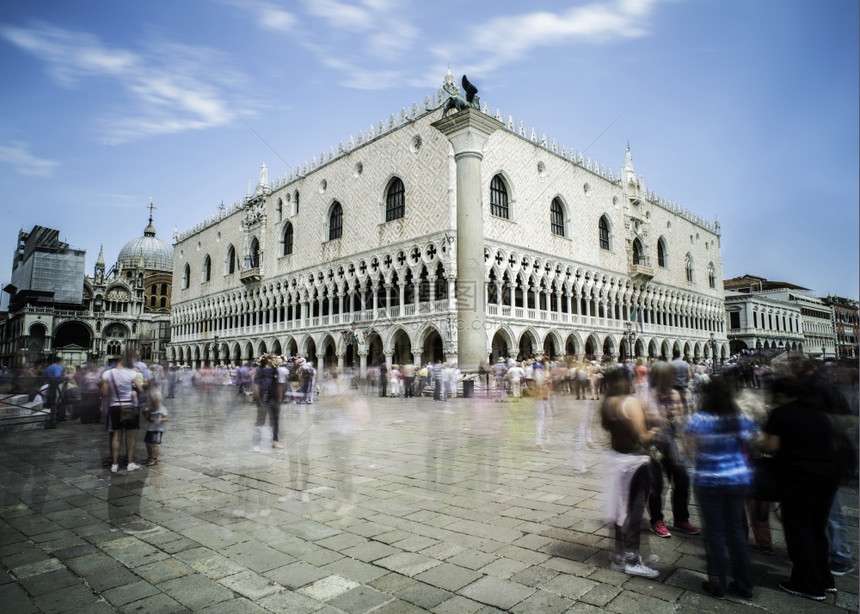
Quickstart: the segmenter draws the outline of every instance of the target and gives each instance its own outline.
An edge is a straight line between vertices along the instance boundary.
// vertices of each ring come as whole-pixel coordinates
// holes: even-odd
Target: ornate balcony
[[[653,278],[654,274],[653,268],[640,264],[631,264],[629,267],[629,273],[632,278],[647,281]]]
[[[259,267],[251,267],[253,268],[246,269],[240,272],[240,279],[241,283],[246,284],[255,283],[261,281],[261,276]]]

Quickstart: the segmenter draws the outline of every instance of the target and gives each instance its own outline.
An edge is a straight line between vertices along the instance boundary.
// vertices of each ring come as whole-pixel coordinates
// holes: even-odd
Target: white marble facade
[[[264,352],[313,358],[319,366],[364,367],[386,360],[390,363],[456,361],[458,329],[471,323],[457,320],[457,298],[468,300],[469,291],[457,291],[456,165],[450,141],[431,124],[442,116],[442,110],[425,111],[442,101],[438,94],[324,152],[285,177],[270,181],[264,164],[256,191],[241,202],[176,237],[170,359],[174,364],[235,363],[252,360]],[[634,172],[629,148],[618,171],[609,170],[485,108],[481,111],[497,119],[499,127],[484,145],[480,176],[483,210],[484,283],[473,290],[484,294],[488,360],[521,353],[596,358],[637,356],[670,355],[675,347],[691,359],[727,355],[719,227],[655,195]],[[493,214],[490,199],[498,200],[499,184],[507,194],[507,218]],[[331,226],[334,208],[343,211],[340,236]],[[625,333],[629,322],[635,337],[629,345]]]

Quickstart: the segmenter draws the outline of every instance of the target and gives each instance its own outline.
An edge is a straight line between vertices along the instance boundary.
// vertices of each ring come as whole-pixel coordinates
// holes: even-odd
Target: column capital
[[[502,123],[479,110],[470,108],[465,109],[430,124],[441,132],[449,139],[453,146],[455,155],[468,154],[482,156],[482,149],[490,135],[497,130],[503,127]]]

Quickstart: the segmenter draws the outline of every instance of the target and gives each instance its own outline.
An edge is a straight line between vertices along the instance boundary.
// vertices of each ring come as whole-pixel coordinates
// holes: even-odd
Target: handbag
[[[119,426],[123,428],[137,428],[138,408],[132,404],[120,404],[119,409],[120,409]],[[112,373],[110,380],[113,388],[115,397],[119,400],[119,394]]]
[[[136,408],[133,406],[120,406],[120,425],[123,426],[134,427],[136,424],[138,414]]]

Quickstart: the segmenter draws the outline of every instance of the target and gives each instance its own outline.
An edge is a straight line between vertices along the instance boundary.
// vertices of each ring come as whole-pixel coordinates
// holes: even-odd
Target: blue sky
[[[5,0],[0,6],[0,259],[0,281],[9,279],[18,230],[38,224],[59,229],[64,240],[87,251],[87,272],[91,272],[101,244],[110,265],[126,242],[142,234],[152,197],[158,236],[170,242],[175,227],[183,231],[243,197],[265,161],[271,179],[333,147],[437,90],[449,66],[457,77],[466,72],[489,107],[617,170],[629,142],[636,170],[651,189],[705,219],[721,221],[724,276],[755,274],[804,286],[821,295],[860,296],[858,289],[858,2],[852,0],[634,0],[424,2],[416,0],[193,0],[152,2]]]

